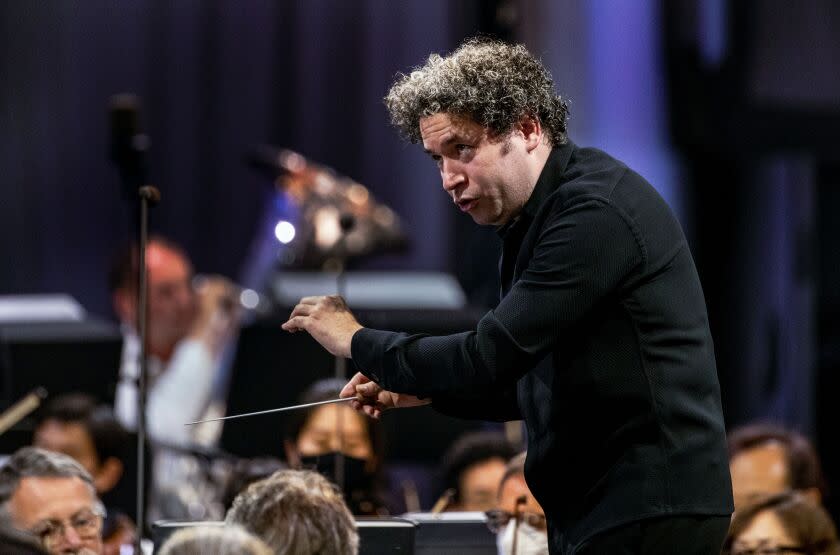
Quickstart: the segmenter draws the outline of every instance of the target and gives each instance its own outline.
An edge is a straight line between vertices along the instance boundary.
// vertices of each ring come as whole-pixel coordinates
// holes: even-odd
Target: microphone
[[[145,155],[149,146],[149,137],[141,132],[139,122],[140,100],[136,95],[126,93],[117,95],[111,97],[109,105],[110,141],[110,158],[119,169],[126,187],[126,194],[133,198],[136,194],[139,187],[145,184],[146,174]]]

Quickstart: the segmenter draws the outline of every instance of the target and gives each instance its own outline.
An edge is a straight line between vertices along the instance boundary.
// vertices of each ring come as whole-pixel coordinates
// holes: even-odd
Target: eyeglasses
[[[497,534],[506,527],[510,520],[514,518],[514,514],[504,510],[499,509],[496,509],[485,512],[488,527],[492,532]],[[525,512],[520,512],[518,518],[520,522],[525,522],[531,526],[539,530],[546,530],[546,517],[535,513]]]
[[[753,546],[735,544],[729,552],[729,555],[780,555],[798,553],[806,553],[809,551],[801,546],[795,546],[773,545],[768,541],[764,540]]]
[[[73,528],[80,538],[87,539],[95,537],[100,533],[103,520],[106,514],[104,508],[100,504],[91,509],[86,509],[78,512],[67,521],[52,520],[43,522],[32,529],[32,533],[39,538],[44,546],[49,549],[59,544],[65,536],[68,525]]]

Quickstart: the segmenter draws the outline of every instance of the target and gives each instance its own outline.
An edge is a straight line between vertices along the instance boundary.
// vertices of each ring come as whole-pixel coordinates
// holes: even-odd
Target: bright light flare
[[[284,244],[288,244],[294,239],[296,232],[295,228],[290,222],[286,221],[279,221],[275,228],[275,235],[278,241]]]
[[[251,289],[244,289],[240,294],[240,302],[242,306],[246,309],[250,310],[254,309],[258,306],[260,299],[259,294],[255,291]]]

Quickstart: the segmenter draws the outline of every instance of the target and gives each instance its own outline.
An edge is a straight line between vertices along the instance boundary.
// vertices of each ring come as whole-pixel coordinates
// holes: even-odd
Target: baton
[[[2,434],[40,406],[41,402],[47,397],[47,393],[44,388],[38,387],[13,405],[0,414],[0,434]]]
[[[357,399],[356,397],[349,397],[309,403],[272,409],[223,417],[214,418],[185,423],[185,426],[194,425],[207,422],[227,420],[246,417],[278,412],[297,410],[321,405],[337,403],[349,401]]]

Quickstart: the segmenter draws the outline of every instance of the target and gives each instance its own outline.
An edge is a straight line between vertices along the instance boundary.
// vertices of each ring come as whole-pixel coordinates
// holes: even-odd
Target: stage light
[[[285,221],[281,221],[277,223],[275,230],[275,235],[280,243],[287,244],[293,240],[296,232],[294,226],[289,222]]]
[[[243,289],[240,294],[240,303],[244,308],[249,310],[254,309],[257,307],[260,301],[260,297],[258,293],[251,289]]]

